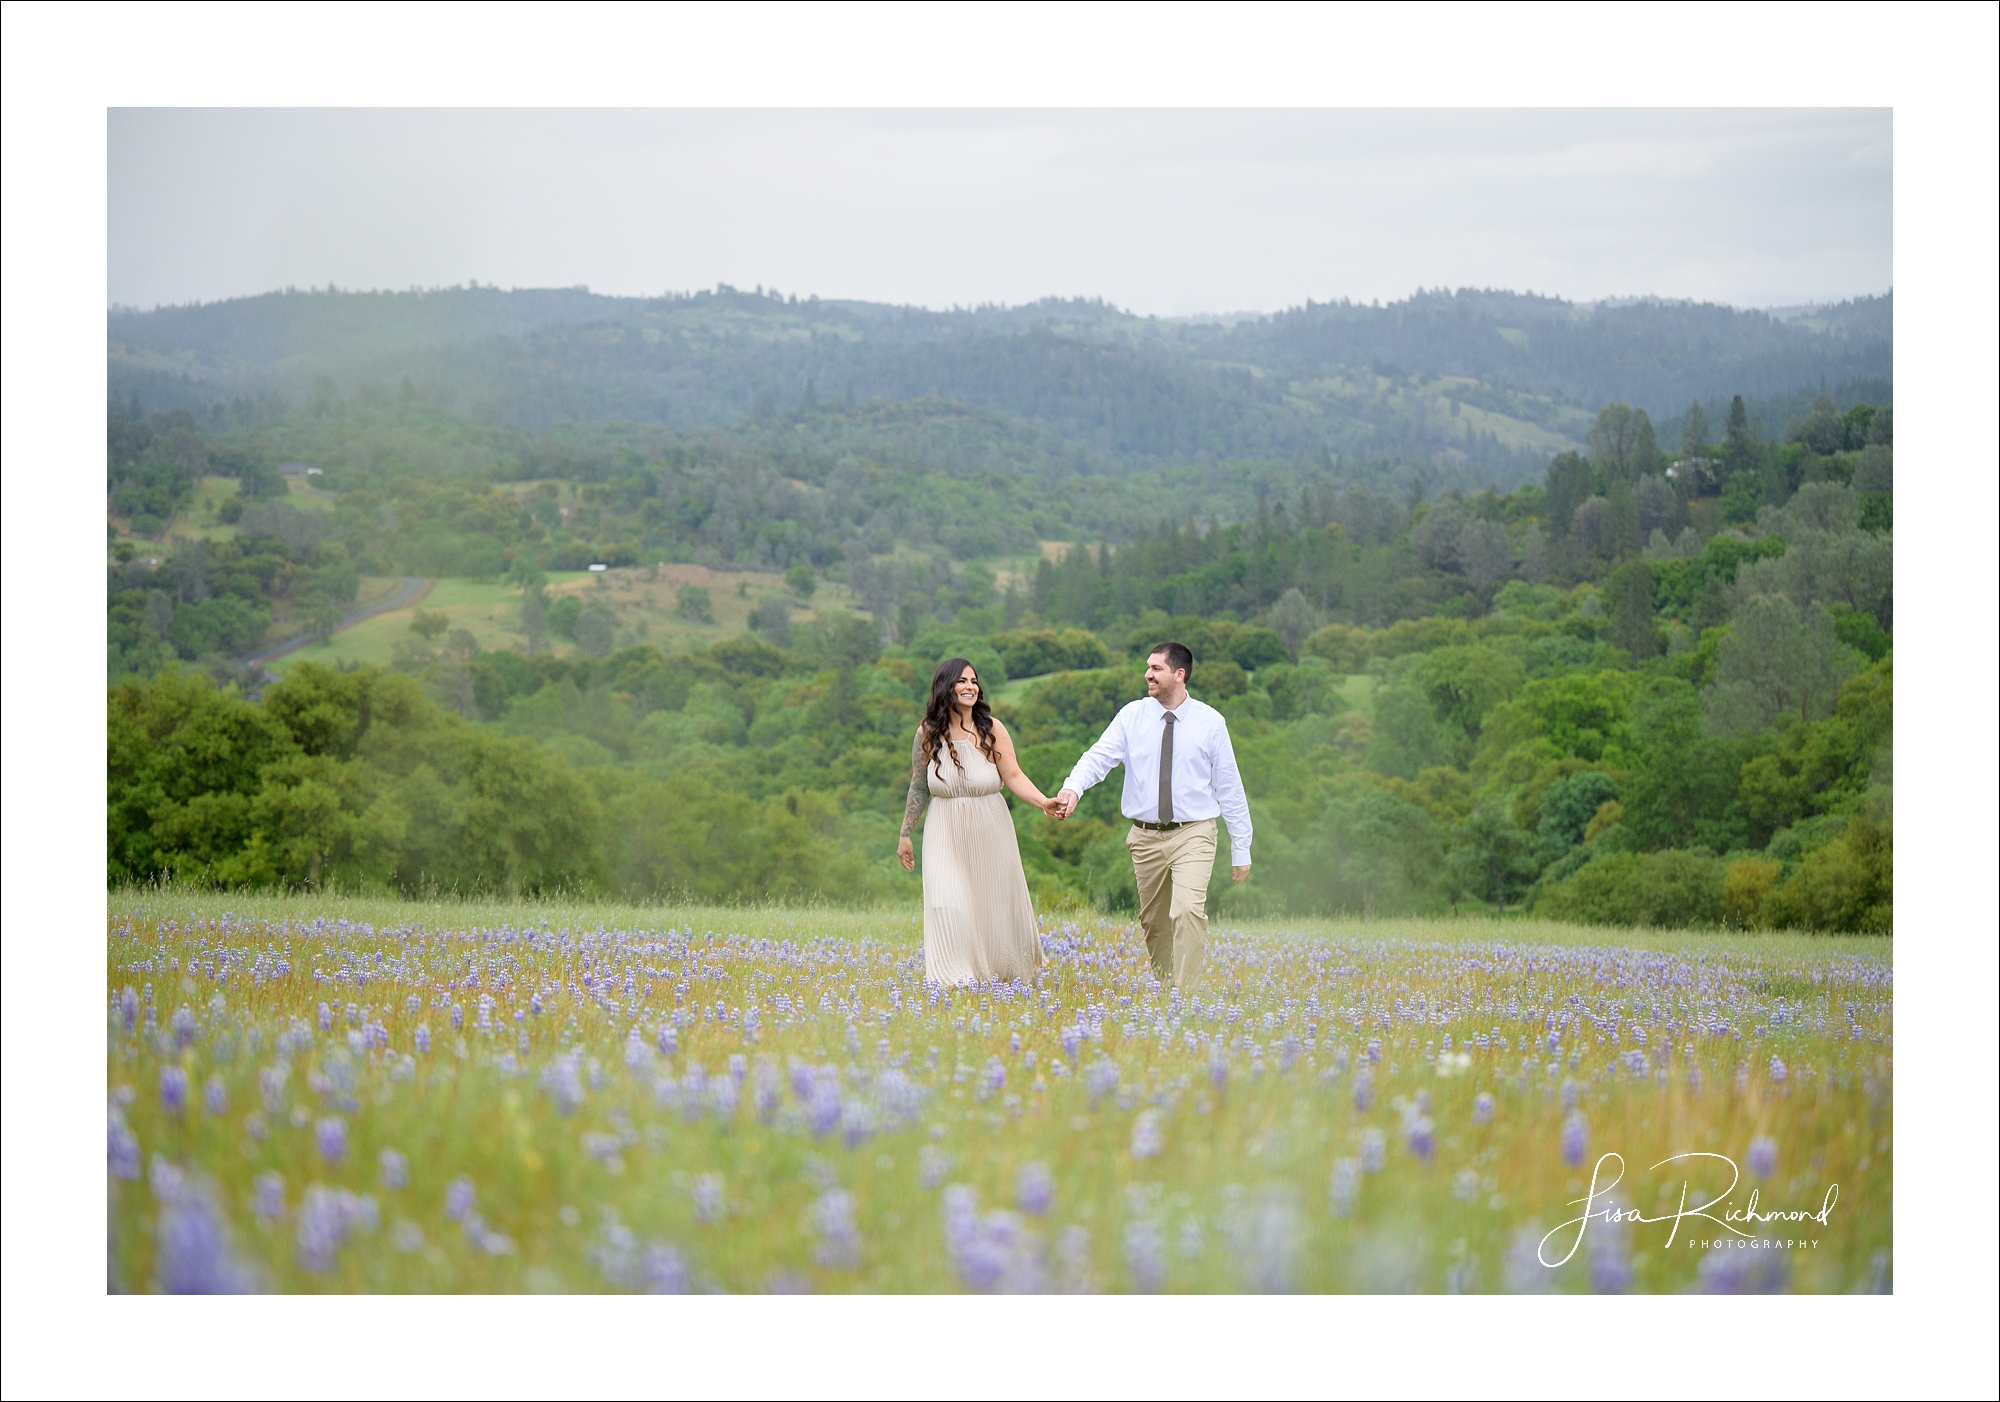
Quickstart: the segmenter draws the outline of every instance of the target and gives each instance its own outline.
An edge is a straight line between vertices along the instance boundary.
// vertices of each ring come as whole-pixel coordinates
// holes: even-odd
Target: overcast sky
[[[729,284],[936,307],[1084,294],[1157,315],[1272,310],[1312,300],[1402,298],[1422,285],[1530,290],[1581,300],[1651,294],[1762,306],[1881,293],[1891,286],[1891,123],[1889,109],[1757,111],[1356,110],[708,111],[126,110],[109,115],[109,301],[139,306],[217,299],[286,287],[401,288],[476,282],[642,294]]]

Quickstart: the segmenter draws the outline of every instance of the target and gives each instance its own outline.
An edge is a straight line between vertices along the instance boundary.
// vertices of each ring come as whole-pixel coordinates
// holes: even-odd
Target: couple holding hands
[[[1081,794],[1122,763],[1126,769],[1120,810],[1134,824],[1127,834],[1149,956],[1160,981],[1187,991],[1201,976],[1208,885],[1214,862],[1217,817],[1228,825],[1234,880],[1248,878],[1252,832],[1245,795],[1223,716],[1186,692],[1194,660],[1186,645],[1168,641],[1151,650],[1146,664],[1147,697],[1127,703],[1077,763],[1054,798],[1047,798],[1021,771],[1007,727],[992,716],[974,665],[960,657],[939,665],[913,745],[911,781],[898,851],[906,871],[916,869],[912,834],[929,803],[923,846],[924,944],[926,977],[947,985],[1030,977],[1043,960],[1039,933],[1002,787],[1060,821],[1074,812]]]

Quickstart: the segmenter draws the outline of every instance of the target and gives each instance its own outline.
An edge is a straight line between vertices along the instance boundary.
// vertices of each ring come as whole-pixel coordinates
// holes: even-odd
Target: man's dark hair
[[[1156,645],[1149,650],[1148,657],[1164,654],[1170,671],[1181,671],[1184,675],[1184,680],[1191,680],[1192,674],[1193,656],[1188,646],[1176,641],[1169,641]]]

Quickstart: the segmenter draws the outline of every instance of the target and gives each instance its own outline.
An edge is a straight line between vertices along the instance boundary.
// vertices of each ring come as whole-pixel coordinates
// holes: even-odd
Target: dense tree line
[[[1061,624],[1039,593],[1009,628],[927,624],[885,651],[879,626],[848,615],[796,627],[781,647],[752,636],[671,658],[645,646],[596,658],[411,646],[396,675],[303,669],[254,704],[175,671],[114,693],[113,796],[124,794],[112,878],[161,876],[234,883],[329,880],[397,887],[560,884],[633,895],[687,889],[711,897],[785,891],[867,900],[899,889],[887,859],[915,714],[931,663],[952,652],[972,656],[990,682],[1046,676],[1023,703],[1001,705],[1031,773],[1055,781],[1139,683],[1137,659],[1163,636],[1188,641],[1198,658],[1194,690],[1229,715],[1259,826],[1257,881],[1216,893],[1236,913],[1522,907],[1598,922],[1881,929],[1892,921],[1890,774],[1892,620],[1886,533],[1861,526],[1865,497],[1833,467],[1704,542],[1616,559],[1597,544],[1552,547],[1546,573],[1479,583],[1445,554],[1424,565],[1422,525],[1446,504],[1306,499],[1286,528],[1275,509],[1242,532],[1160,533],[1123,550],[1075,552],[1051,573],[1095,582],[1097,631]],[[538,777],[575,842],[538,866],[502,856],[517,839],[479,829],[477,860],[395,847],[415,785],[470,783],[416,757],[437,743],[475,768],[504,741],[575,782]],[[1283,574],[1288,543],[1309,538],[1348,550],[1340,522],[1312,523],[1326,507],[1378,513],[1390,549],[1460,606],[1378,625],[1333,619]],[[1020,814],[1021,843],[1038,899],[1126,910],[1134,899],[1108,786],[1066,826]],[[1239,609],[1174,616],[1146,603],[1111,613],[1123,556],[1135,589],[1213,571],[1274,597],[1248,622]],[[162,776],[187,766],[146,756],[204,749],[218,720],[247,728],[226,804],[196,803],[209,778],[176,797]],[[330,707],[389,730],[337,753],[269,731],[268,720]],[[1454,502],[1469,523],[1529,526],[1572,464],[1554,463],[1549,486],[1495,502]],[[1726,479],[1679,499],[1694,523],[1717,519]],[[1624,482],[1609,418],[1591,485]],[[433,811],[481,813],[468,788]],[[322,769],[323,790],[291,793]],[[956,625],[992,621],[968,606]]]

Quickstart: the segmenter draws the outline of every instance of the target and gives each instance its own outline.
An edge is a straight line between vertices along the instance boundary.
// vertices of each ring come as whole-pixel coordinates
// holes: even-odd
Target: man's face
[[[1164,691],[1172,691],[1184,675],[1170,669],[1165,653],[1155,653],[1148,657],[1146,672],[1147,687],[1149,696],[1157,697]]]

